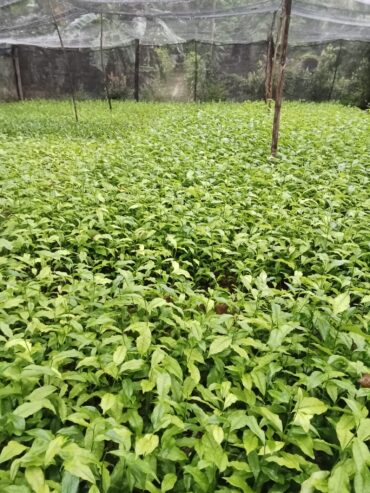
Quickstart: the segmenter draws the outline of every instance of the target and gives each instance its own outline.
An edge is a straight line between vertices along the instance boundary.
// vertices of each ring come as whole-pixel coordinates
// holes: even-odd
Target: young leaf
[[[50,491],[48,486],[45,481],[44,473],[40,467],[27,467],[25,471],[25,477],[28,483],[31,487],[34,493],[49,493]]]
[[[100,405],[104,414],[109,410],[116,404],[117,400],[117,396],[110,393],[105,393],[107,394],[104,394],[101,400],[101,404]]]
[[[127,353],[127,349],[126,346],[122,345],[121,345],[119,346],[118,346],[113,355],[113,362],[118,366],[122,364],[125,358]]]
[[[349,476],[346,463],[340,463],[332,470],[328,483],[328,493],[351,493],[349,487]]]
[[[219,353],[230,347],[232,343],[232,338],[228,336],[217,336],[213,341],[210,346],[209,352],[209,356],[211,356]]]
[[[150,454],[158,447],[159,443],[159,438],[157,435],[151,434],[146,434],[136,442],[135,449],[135,451],[136,455],[140,456],[141,455],[145,456]]]
[[[164,476],[161,486],[161,493],[165,493],[172,490],[177,481],[177,477],[176,475],[172,473],[169,473]]]
[[[0,464],[9,460],[19,455],[27,449],[27,447],[20,443],[15,441],[10,441],[2,450],[0,454]]]
[[[95,484],[95,478],[89,466],[81,462],[78,457],[73,460],[69,460],[64,463],[64,467],[65,471],[67,471],[72,475],[87,481],[91,483]]]
[[[213,426],[212,429],[212,435],[217,444],[221,444],[223,442],[224,438],[224,432],[222,428],[218,426]]]
[[[331,300],[331,301],[333,308],[333,315],[337,315],[349,309],[350,305],[350,297],[349,293],[342,293],[335,298]]]

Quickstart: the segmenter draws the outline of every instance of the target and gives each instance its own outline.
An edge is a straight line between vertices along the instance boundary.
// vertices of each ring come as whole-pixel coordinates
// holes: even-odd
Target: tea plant
[[[259,493],[365,493],[370,491],[369,345],[370,303],[370,187],[368,167],[370,160],[369,113],[335,105],[287,104],[284,109],[280,158],[273,160],[268,157],[271,117],[263,104],[223,105],[138,105],[116,102],[112,116],[100,102],[80,104],[81,124],[73,123],[68,103],[31,102],[0,107],[1,230],[0,254],[0,491],[6,493],[120,493],[124,492]]]

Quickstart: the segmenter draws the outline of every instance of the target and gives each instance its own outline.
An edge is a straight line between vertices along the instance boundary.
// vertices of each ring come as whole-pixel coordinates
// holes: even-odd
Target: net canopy
[[[102,44],[107,49],[126,45],[138,38],[143,45],[164,45],[182,43],[192,40],[217,44],[250,44],[266,41],[271,31],[277,32],[281,8],[281,0],[157,0],[148,1],[128,0],[0,0],[0,43],[11,45],[28,45],[49,48],[59,48],[63,42],[65,48],[83,48],[98,49]],[[370,42],[370,0],[327,0],[324,4],[321,0],[293,1],[293,9],[289,44],[295,46],[329,42],[337,40]]]

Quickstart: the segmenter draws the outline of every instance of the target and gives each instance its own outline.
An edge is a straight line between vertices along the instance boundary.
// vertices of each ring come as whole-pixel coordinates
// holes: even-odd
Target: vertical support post
[[[281,53],[282,36],[283,26],[283,11],[281,8],[281,12],[279,16],[278,24],[277,33],[274,51],[273,57],[272,80],[272,99],[274,99],[274,83],[276,86],[276,72],[277,62]],[[275,92],[276,94],[276,89]]]
[[[273,19],[267,42],[266,66],[265,89],[265,102],[270,105],[272,100],[273,81],[274,65],[274,59],[275,49],[274,36],[273,36],[276,18],[277,12],[274,12]]]
[[[282,14],[282,46],[280,60],[279,74],[276,92],[276,98],[274,119],[273,128],[271,152],[273,157],[276,157],[278,147],[280,123],[283,94],[285,78],[286,63],[287,59],[289,31],[292,6],[292,0],[283,0]]]
[[[139,39],[135,39],[135,75],[134,79],[135,89],[135,101],[139,103],[140,95],[140,90],[139,92],[140,86],[140,41]]]
[[[108,82],[105,66],[104,62],[103,41],[103,14],[101,11],[100,18],[100,23],[101,27],[100,34],[100,44],[101,66],[104,79],[104,83],[106,95],[107,100],[110,111],[112,111],[112,107],[111,98],[109,93]]]
[[[332,97],[336,81],[337,77],[338,70],[341,59],[343,45],[343,41],[341,39],[339,49],[336,59],[334,73],[332,83],[329,94],[329,102],[332,98]]]
[[[52,0],[48,0],[50,10],[53,20],[54,25],[56,29],[63,54],[65,59],[66,69],[68,73],[69,77],[71,97],[73,105],[75,118],[76,122],[79,121],[76,101],[75,92],[75,87],[73,78],[71,72],[71,68],[68,62],[67,53],[59,27],[55,14],[52,4]]]
[[[17,46],[12,46],[11,50],[14,68],[15,78],[17,90],[18,99],[22,101],[24,100],[24,96],[22,82],[20,66],[19,59],[19,50]]]
[[[198,98],[198,45],[197,40],[194,40],[194,97],[194,102],[197,102]]]
[[[214,16],[212,19],[211,36],[211,53],[210,57],[211,71],[209,72],[213,73],[214,69],[215,61],[215,40],[216,24],[216,20]],[[215,17],[216,8],[216,0],[213,0],[212,12]]]

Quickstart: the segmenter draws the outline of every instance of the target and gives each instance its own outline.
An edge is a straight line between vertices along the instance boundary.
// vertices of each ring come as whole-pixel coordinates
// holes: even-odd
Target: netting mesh
[[[265,40],[271,27],[274,14],[280,10],[280,0],[266,0],[258,2],[254,0],[175,0],[143,1],[119,0],[107,2],[100,0],[0,0],[0,43],[30,45],[55,48],[61,45],[56,26],[57,22],[64,45],[68,48],[100,48],[102,29],[104,46],[108,48],[122,46],[135,39],[139,39],[142,45],[161,45],[181,43],[191,40],[221,44],[236,43],[249,44]],[[370,41],[370,2],[366,0],[329,0],[323,5],[318,0],[300,1],[295,0],[293,4],[290,44],[295,45],[333,41],[338,39],[354,41]]]
[[[155,0],[149,1],[127,0],[0,0],[0,46],[9,47],[0,52],[0,98],[14,98],[14,78],[18,80],[25,97],[62,97],[71,93],[72,87],[78,97],[102,97],[107,87],[111,97],[129,99],[140,93],[140,100],[157,100],[190,101],[261,99],[264,95],[268,41],[271,37],[276,44],[281,20],[282,0]],[[293,0],[293,6],[289,42],[290,46],[286,85],[287,98],[313,100],[336,99],[366,107],[370,100],[370,0],[329,0],[324,3],[318,0],[301,1]],[[20,67],[18,77],[12,76],[12,46],[19,46],[16,60]],[[7,97],[5,85],[9,86]]]

